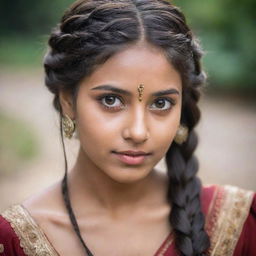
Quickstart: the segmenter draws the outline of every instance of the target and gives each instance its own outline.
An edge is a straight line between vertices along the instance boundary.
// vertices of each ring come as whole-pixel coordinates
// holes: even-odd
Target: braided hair
[[[89,75],[109,58],[126,47],[139,42],[146,42],[163,50],[167,59],[181,75],[182,81],[182,104],[181,123],[188,127],[189,133],[187,141],[181,145],[173,142],[167,152],[165,158],[169,183],[167,195],[167,199],[171,206],[169,221],[173,229],[177,254],[187,256],[204,256],[210,245],[209,238],[204,228],[205,219],[201,209],[200,202],[201,182],[196,176],[198,169],[198,162],[194,154],[198,141],[194,128],[200,119],[200,111],[197,105],[200,95],[200,87],[205,81],[205,75],[201,68],[200,61],[202,54],[199,44],[186,22],[185,17],[179,9],[166,0],[81,0],[76,2],[66,11],[57,27],[52,31],[49,41],[50,48],[44,59],[45,77],[45,84],[54,95],[54,106],[62,117],[62,111],[59,99],[59,92],[64,89],[72,94],[75,103],[79,82],[85,77]],[[92,255],[83,240],[70,202],[67,183],[67,164],[65,150],[63,142],[65,161],[65,173],[62,183],[62,193],[73,227],[87,254]]]

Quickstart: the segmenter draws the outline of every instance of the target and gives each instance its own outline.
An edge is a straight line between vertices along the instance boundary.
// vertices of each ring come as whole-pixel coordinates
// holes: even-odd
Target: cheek
[[[120,125],[122,122],[119,117],[112,118],[114,117],[108,114],[103,114],[102,110],[94,104],[89,105],[88,103],[86,107],[81,105],[77,107],[77,127],[79,136],[82,146],[87,148],[87,144],[90,149],[87,150],[92,150],[103,151],[104,148],[113,145],[116,140],[118,132],[120,129]],[[92,144],[95,147],[91,147]]]
[[[155,124],[152,128],[152,130],[151,135],[156,147],[156,150],[162,154],[167,152],[168,149],[172,143],[173,140],[175,136],[180,123],[180,109],[178,108],[175,112],[170,115],[167,119],[161,121],[155,122]]]

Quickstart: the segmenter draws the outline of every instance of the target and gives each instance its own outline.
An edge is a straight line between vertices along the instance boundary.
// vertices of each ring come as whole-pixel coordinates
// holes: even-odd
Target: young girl
[[[200,97],[200,88],[206,79],[200,65],[201,51],[198,43],[186,23],[183,15],[180,10],[165,0],[82,0],[73,4],[63,17],[57,28],[53,31],[49,40],[50,49],[44,60],[46,85],[54,95],[54,105],[60,116],[60,126],[65,158],[65,174],[63,180],[53,185],[48,189],[18,205],[12,206],[2,213],[0,220],[0,255],[31,255],[67,256],[74,255],[117,256],[226,255],[254,255],[256,251],[255,239],[256,231],[256,198],[253,192],[229,186],[218,186],[202,187],[196,175],[199,167],[194,154],[197,144],[197,138],[194,129],[200,118],[200,112],[197,104]],[[71,139],[75,134],[80,143],[80,147],[76,162],[72,169],[68,172],[63,135]],[[168,170],[165,175],[156,170],[155,166],[164,156]]]

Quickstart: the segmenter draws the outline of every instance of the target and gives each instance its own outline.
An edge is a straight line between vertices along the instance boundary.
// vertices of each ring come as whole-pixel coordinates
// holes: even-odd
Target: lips
[[[130,150],[126,151],[116,152],[114,153],[121,154],[132,156],[137,156],[148,155],[150,154],[143,151],[133,151]]]
[[[113,152],[120,161],[126,164],[131,165],[137,165],[141,164],[146,160],[147,156],[151,154],[152,153],[147,153],[143,151],[122,151],[120,152]]]

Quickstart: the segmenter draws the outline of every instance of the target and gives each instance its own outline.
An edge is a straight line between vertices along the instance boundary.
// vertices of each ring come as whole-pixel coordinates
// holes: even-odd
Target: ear
[[[75,115],[74,110],[73,101],[71,93],[70,93],[66,91],[60,91],[59,96],[61,106],[63,113],[64,114],[68,115],[72,120],[75,119]]]

